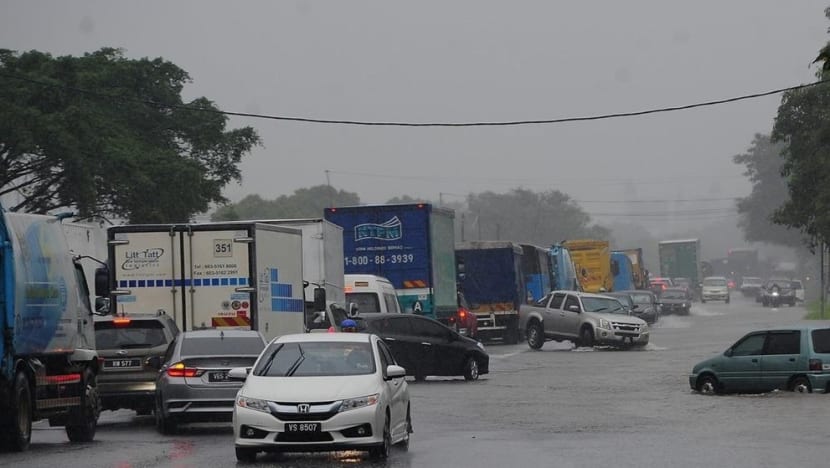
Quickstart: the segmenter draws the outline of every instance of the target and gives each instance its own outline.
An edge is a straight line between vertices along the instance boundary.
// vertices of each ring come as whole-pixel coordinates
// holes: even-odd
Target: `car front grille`
[[[612,322],[612,327],[615,331],[624,332],[639,333],[640,329],[640,326],[635,324],[622,323],[616,322]]]
[[[268,404],[272,415],[283,421],[324,421],[329,419],[338,413],[341,404],[338,400],[337,402],[294,403],[280,403],[272,402]]]

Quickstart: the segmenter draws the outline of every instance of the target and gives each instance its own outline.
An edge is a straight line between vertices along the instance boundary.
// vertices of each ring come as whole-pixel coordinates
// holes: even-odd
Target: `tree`
[[[738,200],[737,206],[740,219],[738,225],[742,230],[747,241],[754,242],[765,242],[794,247],[800,246],[804,240],[798,231],[773,222],[772,217],[776,210],[788,200],[787,180],[781,174],[784,162],[782,155],[786,147],[782,142],[773,143],[768,135],[756,134],[746,153],[736,155],[732,158],[735,163],[747,167],[744,173],[753,185],[750,195]]]
[[[120,49],[105,48],[79,57],[69,56],[54,57],[46,53],[31,51],[20,54],[9,50],[0,50],[0,195],[16,194],[20,199],[8,209],[39,213],[62,208],[76,208],[82,218],[97,214],[127,218],[132,223],[186,222],[196,213],[207,211],[211,203],[226,202],[221,191],[229,181],[240,180],[239,161],[261,140],[250,126],[226,131],[227,119],[211,101],[202,96],[184,104],[180,93],[191,78],[184,70],[160,58],[126,59]]]
[[[610,239],[610,233],[606,228],[590,224],[591,218],[567,195],[558,191],[535,192],[525,189],[517,188],[505,194],[485,192],[468,196],[468,209],[465,215],[464,238],[469,239],[492,239],[531,243],[546,247],[562,240],[582,238]]]
[[[423,203],[431,203],[423,199],[418,198],[414,198],[408,195],[403,195],[401,196],[397,196],[390,199],[385,204],[402,204]]]
[[[320,185],[307,188],[298,189],[291,195],[283,195],[271,201],[265,200],[258,195],[250,195],[234,204],[229,204],[218,209],[210,218],[214,221],[225,221],[243,219],[273,219],[322,217],[325,208],[333,206],[348,206],[360,204],[359,196],[355,193],[342,190],[337,190],[327,185]]]

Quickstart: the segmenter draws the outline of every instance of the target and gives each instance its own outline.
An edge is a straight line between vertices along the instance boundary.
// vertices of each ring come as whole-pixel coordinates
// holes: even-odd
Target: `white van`
[[[346,300],[346,304],[356,303],[358,313],[371,313],[375,312],[386,313],[400,313],[401,309],[398,301],[396,292],[393,286],[389,280],[381,276],[360,274],[345,274],[344,288]]]

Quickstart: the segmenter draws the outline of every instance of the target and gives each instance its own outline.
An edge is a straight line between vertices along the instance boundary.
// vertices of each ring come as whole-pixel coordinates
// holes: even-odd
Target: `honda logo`
[[[297,407],[298,413],[303,414],[308,414],[310,410],[310,405],[308,404],[298,404]]]

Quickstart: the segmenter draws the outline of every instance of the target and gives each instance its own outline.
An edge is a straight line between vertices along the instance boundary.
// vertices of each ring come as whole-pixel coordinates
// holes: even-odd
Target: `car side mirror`
[[[727,349],[723,354],[727,357],[731,357],[733,354],[733,350],[730,348],[731,349]]]
[[[349,317],[356,317],[359,313],[358,309],[358,305],[356,303],[352,302],[353,303],[349,303],[349,309],[348,313]]]
[[[228,375],[228,379],[234,381],[245,381],[248,375],[249,370],[244,367],[236,367],[238,368],[233,368],[229,370]]]
[[[95,297],[95,313],[102,315],[106,315],[109,311],[110,300],[106,297]]]
[[[640,308],[638,304],[634,304],[632,307],[632,310],[636,310]]]
[[[153,356],[151,357],[146,359],[145,362],[145,366],[156,370],[160,370],[162,366],[162,361],[160,356]]]
[[[109,297],[111,291],[109,279],[109,271],[107,267],[96,268],[94,277],[95,295],[103,297]]]
[[[579,313],[580,311],[580,310],[579,306],[575,305],[571,305],[567,307],[567,310]]]
[[[385,377],[384,375],[385,380],[390,380],[400,378],[405,378],[406,372],[404,368],[400,366],[396,365],[390,365],[386,367]]]
[[[315,311],[325,311],[326,305],[326,290],[320,287],[316,287],[313,291],[313,307]]]

